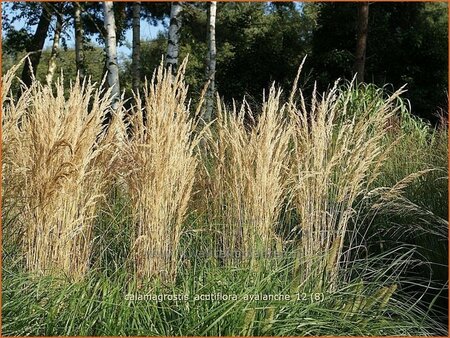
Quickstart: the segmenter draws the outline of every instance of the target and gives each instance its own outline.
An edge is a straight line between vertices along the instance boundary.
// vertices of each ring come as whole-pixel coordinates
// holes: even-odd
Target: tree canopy
[[[217,7],[216,38],[217,49],[215,81],[218,93],[227,100],[246,96],[249,102],[259,99],[263,92],[275,81],[288,91],[304,56],[308,55],[300,82],[305,89],[312,88],[316,80],[319,90],[323,90],[338,78],[352,79],[357,27],[357,7],[355,3],[229,2],[219,2]],[[448,52],[447,3],[391,3],[370,3],[364,78],[366,82],[395,89],[407,83],[407,96],[411,104],[413,113],[434,122],[436,110],[447,108],[447,62]],[[206,83],[207,27],[206,3],[183,3],[180,43],[180,59],[188,55],[187,79],[192,94],[199,94]],[[3,72],[24,55],[33,41],[33,34],[43,8],[39,3],[28,2],[3,5]],[[85,61],[88,74],[99,80],[105,71],[105,33],[101,3],[87,2],[83,4],[82,18],[84,33],[84,54],[89,55]],[[141,3],[141,19],[155,25],[162,24],[163,29],[151,40],[142,41],[141,54],[141,78],[150,77],[167,49],[167,33],[170,3]],[[68,24],[62,37],[63,52],[59,54],[57,74],[62,68],[67,78],[73,78],[76,73],[73,48],[65,41],[71,39],[67,31],[73,23],[73,4],[67,3],[62,10]],[[121,2],[114,5],[118,44],[129,44],[125,33],[132,25],[132,3]],[[121,63],[120,76],[121,87],[129,94],[132,86],[131,54]],[[40,62],[37,72],[38,78],[45,77],[47,62]],[[53,16],[47,36],[51,37],[55,20]],[[42,60],[48,58],[49,48],[43,51]],[[14,28],[13,22],[20,22],[23,27]]]

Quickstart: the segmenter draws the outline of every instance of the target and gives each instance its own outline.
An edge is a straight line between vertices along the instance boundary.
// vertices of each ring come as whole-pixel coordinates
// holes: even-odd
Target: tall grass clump
[[[185,60],[175,76],[161,65],[156,71],[150,83],[145,85],[143,104],[140,97],[136,97],[136,105],[132,114],[129,127],[130,137],[124,140],[122,156],[123,160],[124,180],[131,204],[134,233],[134,240],[132,251],[134,271],[139,278],[161,277],[166,280],[172,280],[176,275],[178,255],[178,247],[182,230],[182,225],[191,193],[198,160],[194,151],[199,141],[199,137],[195,132],[196,124],[189,114],[189,105],[186,101],[187,87],[184,81]]]
[[[15,66],[2,77],[2,165],[2,205],[3,255],[5,251],[5,246],[17,249],[16,244],[21,235],[19,227],[15,225],[17,220],[17,216],[20,212],[20,206],[17,200],[12,197],[19,194],[21,188],[14,183],[15,181],[14,177],[17,173],[14,169],[14,158],[15,146],[18,141],[18,135],[19,129],[18,121],[20,121],[20,111],[24,109],[28,104],[28,97],[22,96],[17,102],[11,99],[9,92],[14,81],[16,71],[20,68],[20,63]],[[20,109],[13,108],[14,106],[23,107]],[[13,107],[8,109],[9,105]]]
[[[11,82],[13,75],[9,73],[4,79],[3,122],[3,168],[5,168],[3,183],[10,194],[4,195],[8,200],[6,204],[13,205],[17,213],[10,225],[16,228],[19,235],[26,268],[34,273],[43,274],[63,273],[74,279],[81,278],[86,272],[92,247],[92,230],[98,204],[102,196],[105,182],[103,165],[99,161],[100,155],[109,146],[102,142],[104,136],[103,119],[110,105],[107,93],[104,97],[91,83],[75,81],[66,97],[61,79],[54,88],[34,82],[29,88],[24,88],[21,97],[15,101],[8,92],[8,86]]]
[[[332,89],[321,97],[314,91],[312,95],[311,103],[307,105],[302,94],[299,104],[295,103],[292,94],[289,105],[290,115],[294,125],[294,148],[291,167],[293,182],[293,205],[296,211],[298,224],[293,231],[299,240],[298,259],[295,272],[300,286],[312,280],[316,288],[334,288],[338,276],[339,267],[345,259],[343,248],[349,238],[350,224],[356,223],[361,202],[368,192],[371,183],[379,174],[386,152],[383,141],[384,136],[389,126],[388,122],[397,109],[393,103],[401,92],[397,92],[380,104],[379,100],[366,100],[364,108],[359,110],[357,115],[351,107],[353,88],[339,89],[336,83]]]
[[[274,85],[259,104],[226,104],[217,96],[216,119],[205,125],[199,117],[203,99],[201,94],[196,112],[191,114],[184,74],[186,60],[176,74],[161,65],[142,91],[129,101],[120,98],[118,110],[112,111],[108,92],[99,92],[89,82],[77,83],[64,90],[61,79],[53,88],[35,82],[15,99],[9,92],[15,70],[3,76],[2,192],[3,256],[2,299],[3,333],[7,335],[132,335],[268,336],[345,335],[444,335],[447,331],[448,176],[447,161],[448,140],[446,128],[435,129],[410,115],[400,90],[391,95],[373,85],[338,83],[321,96],[314,89],[309,102],[295,86],[287,99]]]
[[[216,124],[212,126],[209,142],[214,163],[210,173],[210,201],[212,201],[212,213],[219,235],[218,241],[221,254],[230,261],[240,261],[241,256],[254,265],[258,254],[270,255],[281,250],[281,239],[277,234],[277,223],[284,199],[288,180],[286,166],[289,154],[290,127],[286,124],[284,107],[280,102],[281,91],[272,87],[267,98],[263,102],[261,111],[255,119],[253,113],[245,100],[238,112],[235,105],[230,112],[218,99]]]

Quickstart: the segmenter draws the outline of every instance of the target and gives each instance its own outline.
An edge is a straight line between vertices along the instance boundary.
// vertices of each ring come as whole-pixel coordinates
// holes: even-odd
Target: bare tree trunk
[[[140,14],[141,6],[140,2],[133,2],[133,12],[132,29],[133,33],[132,60],[132,87],[134,92],[138,93],[140,86],[140,76],[141,68],[140,61],[141,55],[140,46],[141,48],[140,41]]]
[[[105,1],[103,4],[104,10],[104,23],[106,31],[106,45],[107,67],[108,71],[107,80],[109,88],[112,88],[111,94],[112,98],[112,108],[115,110],[118,106],[118,102],[120,98],[119,71],[118,67],[117,50],[116,31],[114,14],[113,7],[113,2],[109,1]]]
[[[358,82],[364,82],[364,74],[366,55],[366,51],[368,31],[369,6],[369,2],[362,2],[357,4],[358,8],[357,27],[357,41],[355,54],[354,71],[357,75],[356,74],[356,78]]]
[[[85,75],[84,55],[83,52],[83,37],[84,33],[83,28],[81,17],[81,6],[79,2],[73,2],[74,8],[75,8],[74,13],[75,38],[75,48],[76,68],[79,75],[82,80]]]
[[[172,2],[171,9],[170,18],[170,22],[168,36],[168,46],[166,60],[166,66],[172,66],[172,70],[174,73],[177,69],[178,64],[179,48],[179,43],[181,23],[181,19],[180,15],[182,8],[181,2]]]
[[[36,74],[37,68],[39,64],[43,47],[47,36],[52,14],[48,8],[47,4],[43,3],[42,6],[42,13],[39,20],[36,30],[30,45],[26,52],[31,53],[29,57],[29,64],[28,62],[24,64],[23,70],[21,75],[21,79],[26,86],[30,86],[32,82],[33,74]]]
[[[207,15],[208,24],[207,31],[207,41],[208,49],[207,58],[206,75],[209,82],[208,89],[206,95],[206,108],[204,116],[204,120],[207,122],[211,121],[214,104],[215,82],[216,60],[216,52],[215,29],[216,18],[217,2],[213,1],[208,4]]]
[[[59,48],[60,38],[63,26],[63,17],[62,13],[57,12],[56,15],[56,19],[57,19],[55,28],[53,41],[51,53],[48,64],[48,69],[46,77],[46,81],[49,86],[52,82],[56,68],[57,64],[57,58],[59,54]]]

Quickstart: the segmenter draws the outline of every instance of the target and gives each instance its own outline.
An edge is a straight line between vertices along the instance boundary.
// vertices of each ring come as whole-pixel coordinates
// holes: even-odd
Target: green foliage
[[[306,14],[297,10],[294,6],[284,5],[271,6],[267,8],[265,4],[259,3],[249,3],[241,4],[237,3],[217,9],[223,13],[218,19],[217,28],[218,44],[223,46],[228,52],[221,63],[218,60],[217,81],[220,92],[225,98],[238,97],[244,94],[260,99],[261,89],[268,89],[274,80],[285,89],[290,88],[293,79],[287,74],[294,74],[303,58],[309,51],[311,37],[311,21]]]
[[[138,286],[125,270],[120,269],[110,276],[94,270],[84,281],[70,284],[63,279],[45,277],[38,280],[26,274],[5,269],[3,276],[3,335],[144,335],[148,336],[161,335],[197,335],[201,336],[262,335],[298,336],[313,335],[419,335],[444,334],[444,328],[419,308],[414,306],[414,301],[396,291],[399,280],[386,282],[379,281],[389,269],[405,268],[412,262],[408,260],[409,249],[397,250],[395,260],[392,253],[376,257],[367,265],[374,266],[377,260],[384,267],[379,270],[366,269],[364,264],[355,264],[352,269],[359,272],[360,278],[350,283],[343,284],[336,292],[328,294],[316,294],[304,288],[298,294],[292,291],[292,279],[289,274],[290,266],[266,261],[258,274],[247,269],[218,267],[193,262],[191,269],[182,270],[175,286],[156,283]],[[264,300],[263,295],[291,295],[290,300]],[[169,296],[187,296],[189,300],[169,300]],[[165,299],[149,298],[166,295]],[[366,281],[369,276],[373,281]],[[238,300],[231,300],[234,295]],[[386,256],[392,257],[388,262]]]
[[[84,52],[86,70],[86,74],[91,77],[92,81],[100,84],[103,78],[104,52],[102,48],[90,45],[87,45]],[[75,49],[60,50],[57,60],[57,67],[55,73],[55,77],[58,78],[63,74],[64,78],[64,87],[69,89],[69,83],[74,81],[77,73],[75,61]],[[26,56],[26,52],[23,50],[19,50],[12,52],[3,50],[2,68],[3,74],[14,65],[20,59]],[[48,63],[51,51],[50,49],[45,49],[42,54],[40,63],[37,70],[36,79],[44,84],[48,68]],[[18,88],[18,83],[16,80],[11,89],[13,93],[16,93]],[[18,71],[20,74],[23,66],[21,66]],[[6,41],[3,41],[3,47]]]
[[[448,52],[447,29],[447,3],[372,3],[369,10],[369,26],[366,59],[366,81],[379,85],[392,84],[396,89],[407,83],[408,92],[404,95],[411,103],[414,114],[436,122],[435,112],[440,108],[447,107],[447,58]],[[324,87],[329,83],[339,77],[351,78],[356,40],[356,4],[321,3],[317,20],[318,29],[314,32],[312,59],[320,87]]]
[[[250,104],[260,101],[262,90],[268,89],[274,80],[286,90],[290,88],[294,74],[304,55],[310,55],[304,68],[302,88],[312,88],[311,77],[317,78],[320,92],[338,77],[351,78],[356,38],[356,5],[349,3],[242,3],[224,2],[218,4],[216,28],[217,52],[216,87],[226,101],[246,95]],[[397,89],[406,83],[408,91],[405,96],[411,103],[413,114],[436,123],[435,111],[447,108],[447,3],[372,3],[369,12],[369,26],[366,65],[366,81],[381,87],[388,83]],[[192,93],[199,94],[205,85],[206,35],[206,6],[200,2],[184,5],[182,16],[180,60],[189,54],[190,61],[186,71],[186,77]],[[3,40],[4,60],[3,71],[19,60],[20,53],[29,43],[32,28],[37,22],[41,8],[37,3],[14,3],[5,5],[3,9],[3,26],[6,33]],[[82,20],[85,32],[86,43],[94,39],[102,45],[104,32],[101,3],[89,2],[83,4]],[[162,32],[153,40],[142,43],[142,78],[151,76],[166,51],[166,32]],[[166,26],[170,8],[170,3],[142,3],[141,18],[153,24],[161,21]],[[119,44],[124,44],[125,30],[131,28],[131,7],[129,2],[115,5]],[[131,60],[126,60],[121,79],[121,87],[126,89],[128,97],[131,89]],[[63,8],[65,19],[70,20],[74,7],[68,2]],[[103,73],[105,69],[96,57],[91,73]],[[16,31],[11,24],[24,19],[24,29]],[[64,64],[64,68],[70,64],[68,59]],[[63,35],[63,40],[69,39],[68,35]],[[102,76],[95,74],[95,79]]]
[[[86,75],[91,77],[92,82],[96,82],[98,84],[102,81],[104,74],[103,75],[104,59],[104,52],[102,48],[94,45],[86,45],[84,52]],[[57,66],[55,73],[56,76],[63,74],[65,81],[65,87],[68,88],[68,84],[76,78],[77,73],[75,61],[75,53],[74,49],[69,49],[65,50],[61,50],[58,57]],[[46,48],[43,52],[40,64],[38,68],[36,76],[38,80],[44,81],[48,67],[48,61],[50,57],[50,50]]]
[[[264,3],[253,3],[219,3],[217,11],[216,33],[217,55],[217,67],[216,80],[219,93],[228,100],[246,95],[253,98],[250,102],[261,99],[262,88],[268,89],[274,80],[288,90],[293,80],[291,75],[295,73],[303,57],[309,52],[313,31],[315,14],[309,5],[303,12],[288,3],[271,6]],[[205,84],[205,56],[207,51],[206,38],[206,12],[203,4],[199,4],[185,7],[183,11],[180,53],[180,60],[189,54],[189,61],[186,72],[186,78],[194,98],[199,95]],[[155,40],[142,43],[142,76],[150,77],[166,51],[166,34],[159,34]],[[124,71],[126,87],[131,87],[130,70],[131,62],[127,62]]]
[[[442,293],[442,285],[446,285],[448,278],[448,214],[448,130],[445,124],[434,128],[429,122],[411,114],[409,102],[402,98],[397,98],[395,105],[399,109],[390,121],[390,128],[384,140],[389,147],[381,174],[373,184],[373,188],[398,186],[400,182],[407,182],[402,190],[402,195],[389,200],[385,200],[383,210],[373,213],[368,209],[364,218],[367,239],[366,243],[372,252],[381,252],[398,247],[400,243],[416,246],[417,250],[414,256],[423,263],[409,270],[406,275],[416,278],[420,277],[432,284],[432,288],[419,288],[424,292],[423,303],[428,304],[434,302],[436,307],[441,309],[442,314],[446,313],[447,297],[433,298]],[[350,92],[350,99],[349,109],[341,119],[358,118],[366,111],[381,105],[389,92],[387,88],[379,88],[371,84],[360,84]]]
[[[17,55],[18,53],[26,50],[26,47],[31,43],[32,36],[25,28],[18,30],[8,30],[2,40],[3,47],[2,51],[6,54],[17,59]],[[13,65],[11,65],[7,68],[9,68]]]

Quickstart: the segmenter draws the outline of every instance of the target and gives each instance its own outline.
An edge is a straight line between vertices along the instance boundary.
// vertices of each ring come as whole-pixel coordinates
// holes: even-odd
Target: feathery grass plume
[[[15,187],[11,199],[20,206],[21,211],[17,218],[23,236],[21,241],[26,266],[30,271],[40,274],[64,273],[71,278],[78,279],[84,275],[88,266],[91,249],[91,234],[98,202],[101,197],[104,183],[104,171],[95,161],[108,145],[99,146],[104,134],[102,121],[110,103],[108,99],[102,98],[100,90],[95,91],[92,83],[76,81],[71,87],[67,99],[64,95],[63,80],[59,79],[54,88],[34,82],[30,88],[26,88],[17,102],[8,96],[8,104],[3,104],[4,118],[3,127],[4,133],[6,177],[7,184]]]
[[[199,141],[199,136],[195,133],[196,123],[189,115],[189,104],[186,103],[187,87],[184,81],[184,75],[187,59],[185,59],[175,76],[161,64],[154,74],[150,84],[145,84],[143,106],[139,95],[136,99],[136,106],[130,120],[130,138],[124,141],[123,154],[124,179],[132,205],[132,216],[135,227],[135,237],[133,245],[133,263],[136,275],[140,278],[158,277],[171,281],[176,276],[178,256],[178,246],[182,232],[182,226],[191,192],[198,160],[194,150]]]
[[[280,103],[281,90],[276,90],[273,85],[268,96],[263,102],[261,113],[256,120],[245,99],[239,111],[234,107],[230,113],[218,98],[217,120],[209,135],[209,142],[214,164],[210,174],[210,197],[213,201],[212,212],[216,218],[214,222],[219,224],[221,252],[232,261],[241,261],[239,255],[249,260],[252,265],[256,263],[257,253],[270,254],[280,251],[281,239],[276,235],[277,223],[287,187],[287,178],[286,166],[289,154],[290,128],[286,123],[283,107]],[[253,119],[251,125],[245,119]]]
[[[243,325],[241,332],[242,335],[245,336],[250,336],[252,331],[252,328],[255,322],[256,313],[256,309],[254,308],[249,308],[248,310],[247,308],[245,315]]]
[[[30,102],[30,89],[25,90],[22,96],[15,100],[13,99],[13,95],[10,91],[18,69],[20,68],[25,59],[22,59],[19,63],[11,68],[2,78],[2,170],[2,207],[3,241],[4,246],[10,244],[15,244],[19,241],[23,234],[17,215],[20,214],[22,208],[18,200],[14,197],[21,193],[21,187],[14,183],[18,180],[17,176],[18,172],[13,169],[15,165],[15,154],[20,138],[20,122],[25,111]]]
[[[338,89],[338,81],[332,89],[320,98],[315,89],[312,95],[311,103],[308,108],[300,90],[300,105],[294,103],[292,94],[289,104],[289,113],[294,125],[294,148],[292,160],[293,203],[298,214],[298,226],[294,229],[300,239],[298,260],[296,270],[299,276],[300,285],[308,280],[314,282],[318,288],[333,288],[342,258],[342,251],[350,221],[358,214],[357,201],[367,194],[369,185],[380,172],[380,163],[384,158],[383,138],[389,126],[388,122],[397,108],[393,103],[400,94],[401,90],[382,102],[378,100],[367,100],[365,107],[356,114],[350,105],[354,83],[345,89]]]
[[[265,309],[265,315],[264,322],[262,330],[263,333],[266,333],[270,331],[273,325],[276,321],[275,317],[276,313],[276,308],[274,307],[269,307]]]

